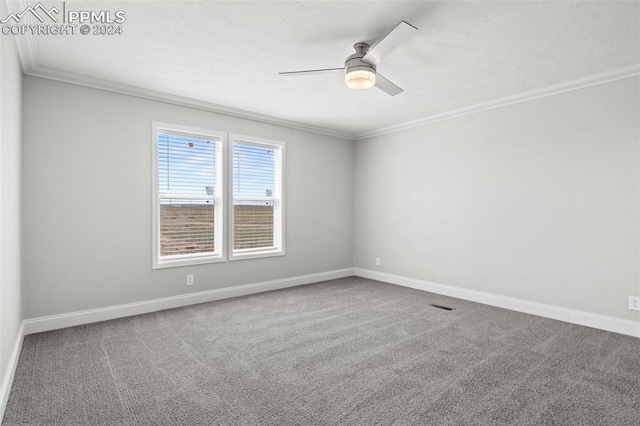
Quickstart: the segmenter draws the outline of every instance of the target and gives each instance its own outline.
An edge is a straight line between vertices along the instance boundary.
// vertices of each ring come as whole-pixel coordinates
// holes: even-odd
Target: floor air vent
[[[451,311],[455,309],[453,308],[437,304],[428,304],[431,306],[440,309],[448,311]]]

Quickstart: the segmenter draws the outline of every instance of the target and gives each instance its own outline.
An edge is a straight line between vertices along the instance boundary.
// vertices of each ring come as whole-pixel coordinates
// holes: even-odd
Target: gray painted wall
[[[23,214],[24,283],[27,303],[25,319],[350,267],[358,267],[626,319],[640,320],[640,314],[628,310],[628,295],[639,295],[640,218],[639,78],[628,79],[492,110],[357,142],[347,141],[143,99],[29,77],[24,80],[24,131]],[[150,164],[151,124],[152,120],[281,140],[287,142],[287,256],[151,271],[151,179]],[[184,286],[185,273],[196,274],[196,287]],[[374,257],[382,257],[382,267],[374,267]]]
[[[639,272],[639,181],[639,146],[640,140],[639,77],[615,82],[535,100],[360,141],[356,144],[355,201],[356,267],[632,320],[640,320],[640,312],[628,311],[628,295],[640,295]],[[381,257],[382,266],[375,267],[375,257]]]
[[[21,92],[22,74],[13,37],[1,36],[0,41],[0,211],[0,384],[4,380],[9,358],[14,347],[22,318],[22,310],[20,220],[21,114]],[[6,16],[6,11],[4,2],[0,2],[0,16]]]
[[[25,319],[263,281],[353,267],[353,142],[113,93],[26,76],[24,83],[24,169],[23,215],[24,279],[27,303]],[[168,123],[236,133],[286,142],[286,256],[157,270],[151,270],[151,124],[153,120]],[[184,284],[187,272],[195,274],[196,285],[188,288]]]

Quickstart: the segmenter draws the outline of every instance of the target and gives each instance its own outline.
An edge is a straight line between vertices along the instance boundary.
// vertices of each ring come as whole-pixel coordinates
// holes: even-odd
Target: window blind
[[[216,213],[216,205],[219,201],[218,187],[215,172],[217,151],[215,139],[201,138],[190,135],[184,135],[177,133],[163,132],[158,134],[158,183],[160,250],[160,257],[212,253],[217,252],[215,231]]]
[[[271,248],[276,245],[275,236],[275,220],[279,204],[276,184],[276,164],[275,147],[258,146],[253,144],[234,143],[233,148],[233,244],[234,250],[245,250]]]

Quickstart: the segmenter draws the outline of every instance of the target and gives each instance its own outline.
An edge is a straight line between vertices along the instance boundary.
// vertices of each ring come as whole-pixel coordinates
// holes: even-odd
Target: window
[[[283,165],[284,161],[284,145],[280,143],[232,135],[232,164],[230,170],[232,185],[232,201],[230,217],[231,257],[235,259],[283,255],[284,251]]]
[[[225,261],[228,257],[232,260],[284,255],[284,143],[233,135],[227,153],[227,134],[223,133],[153,122],[153,269]]]
[[[223,171],[225,134],[176,126],[154,123],[153,165],[155,186],[153,205],[153,267],[157,268],[205,263],[216,261],[225,260],[224,241],[223,237],[224,221]]]

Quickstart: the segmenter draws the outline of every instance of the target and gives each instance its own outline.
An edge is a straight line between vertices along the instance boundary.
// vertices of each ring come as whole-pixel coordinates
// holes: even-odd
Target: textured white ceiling
[[[502,1],[498,2],[478,1],[338,1],[177,1],[66,2],[66,9],[125,10],[127,19],[122,36],[33,37],[38,67],[126,84],[294,121],[355,135],[596,74],[640,64],[640,3],[636,1]],[[342,66],[356,41],[375,42],[403,19],[420,29],[415,36],[383,60],[377,70],[406,91],[393,98],[378,90],[354,91],[344,86],[342,74],[281,77],[277,72]]]

